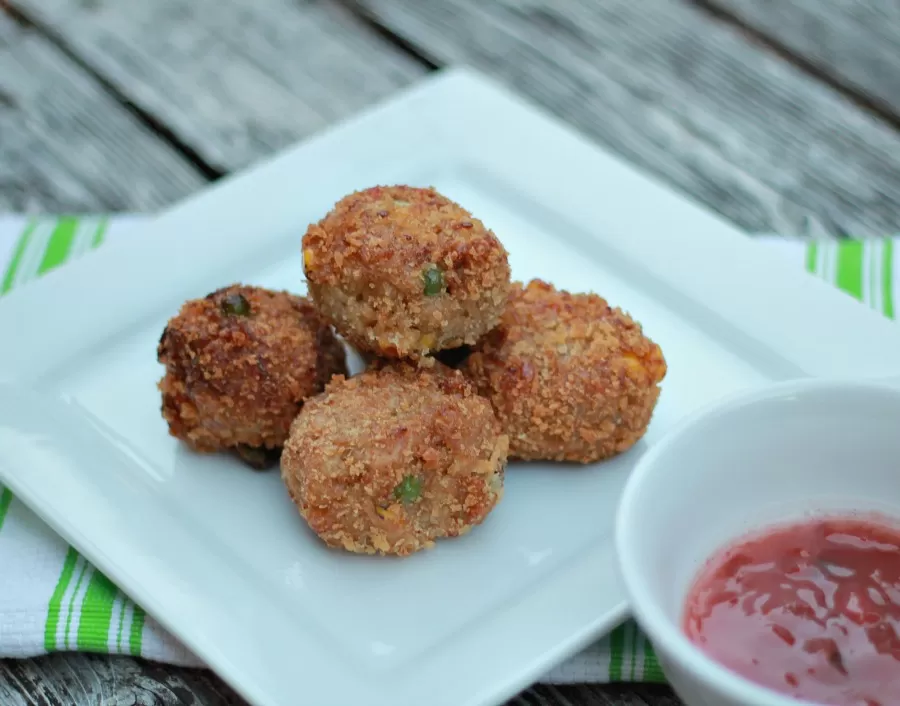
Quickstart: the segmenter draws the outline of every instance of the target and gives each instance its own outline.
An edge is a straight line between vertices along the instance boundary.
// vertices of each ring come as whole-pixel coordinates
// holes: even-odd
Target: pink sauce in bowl
[[[837,706],[900,706],[900,527],[863,518],[826,518],[781,526],[743,540],[713,557],[693,584],[685,606],[683,628],[689,639],[716,661],[748,679],[782,693],[813,702]]]

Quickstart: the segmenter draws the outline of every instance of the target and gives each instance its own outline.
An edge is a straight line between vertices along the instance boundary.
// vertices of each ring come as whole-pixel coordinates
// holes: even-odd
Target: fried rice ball
[[[303,239],[304,267],[311,299],[345,339],[357,348],[388,358],[420,358],[433,351],[474,343],[496,325],[505,305],[511,277],[507,253],[497,237],[469,212],[432,189],[394,186],[370,188],[344,197],[321,221],[310,226]]]
[[[660,347],[644,336],[640,325],[596,294],[570,294],[537,279],[526,284],[514,283],[500,326],[489,334],[463,363],[462,370],[491,402],[510,441],[510,458],[525,460],[547,460],[590,463],[624,452],[644,435],[653,413],[667,368]]]
[[[346,373],[345,350],[309,301],[296,295],[236,284],[184,304],[179,313],[168,322],[157,348],[158,361],[166,366],[166,373],[158,385],[162,395],[162,412],[171,433],[197,451],[208,452],[234,448],[250,465],[264,466],[273,456],[265,450],[280,450],[286,439],[292,422],[307,398],[322,391],[332,375]]]
[[[323,394],[309,401],[295,421],[281,459],[282,476],[290,495],[311,529],[328,545],[357,553],[406,555],[433,546],[436,539],[461,535],[483,522],[502,497],[508,442],[488,401],[477,395],[472,385],[460,372],[438,365],[426,369],[404,362],[389,364],[375,362],[370,369],[352,378],[335,377]]]

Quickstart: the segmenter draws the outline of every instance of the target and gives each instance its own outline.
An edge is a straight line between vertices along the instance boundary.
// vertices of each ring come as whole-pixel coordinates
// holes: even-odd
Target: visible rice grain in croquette
[[[168,324],[158,344],[158,359],[167,369],[158,386],[162,393],[162,412],[172,434],[199,451],[209,452],[227,448],[239,448],[243,456],[249,448],[276,449],[284,445],[292,422],[306,398],[322,391],[333,374],[346,373],[344,349],[310,302],[301,297],[254,287],[235,285],[215,291],[204,298],[188,301]]]
[[[496,236],[469,212],[432,189],[396,186],[371,188],[345,197],[319,223],[311,225],[303,239],[304,264],[310,296],[340,334],[356,347],[381,356],[418,358],[429,352],[473,343],[497,324],[506,301],[510,276],[507,253]]]
[[[348,379],[335,377],[323,394],[309,401],[294,423],[281,460],[282,478],[309,527],[329,545],[353,552],[406,555],[432,545],[437,538],[459,536],[483,521],[501,497],[508,442],[488,402],[479,396],[462,374],[439,365],[429,369],[417,369],[406,363],[390,364],[376,363],[364,373]]]
[[[489,334],[463,364],[463,371],[473,380],[481,393],[490,399],[510,442],[510,458],[526,460],[551,460],[589,463],[626,451],[644,435],[659,396],[659,386],[667,370],[661,349],[644,335],[639,324],[595,294],[571,294],[535,279],[525,286],[514,282],[500,326]]]

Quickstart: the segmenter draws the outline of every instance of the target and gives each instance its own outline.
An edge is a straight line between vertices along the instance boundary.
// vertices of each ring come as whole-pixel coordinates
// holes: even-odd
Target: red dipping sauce
[[[712,559],[690,590],[682,626],[688,637],[713,659],[750,680],[796,698],[836,706],[892,706],[900,704],[900,528],[870,520],[823,518],[777,528],[738,543]]]

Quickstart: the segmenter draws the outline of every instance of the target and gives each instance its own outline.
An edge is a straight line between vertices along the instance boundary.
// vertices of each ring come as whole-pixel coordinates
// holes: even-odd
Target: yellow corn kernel
[[[627,374],[633,378],[642,378],[646,376],[647,372],[640,358],[633,354],[629,353],[625,353],[622,358]]]
[[[658,346],[654,346],[649,355],[644,360],[644,366],[653,382],[658,383],[662,381],[665,377],[667,372],[667,365],[661,350]]]
[[[400,517],[396,503],[387,508],[383,508],[379,506],[376,506],[376,512],[380,518],[390,522],[400,522]]]
[[[430,349],[436,343],[436,338],[434,334],[424,334],[420,337],[419,342],[421,347],[426,349]]]
[[[313,253],[309,250],[305,250],[303,253],[303,257],[304,265],[307,270],[311,269],[314,263],[314,258]]]

